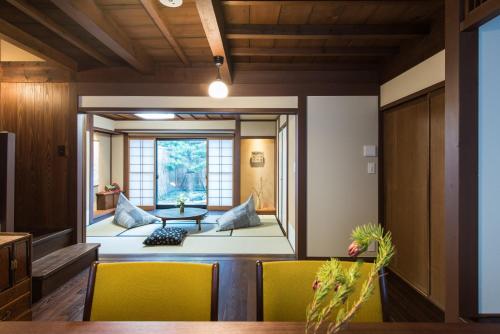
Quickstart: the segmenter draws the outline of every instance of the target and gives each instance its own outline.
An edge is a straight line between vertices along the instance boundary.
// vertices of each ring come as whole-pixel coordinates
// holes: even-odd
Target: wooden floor
[[[240,257],[197,258],[177,257],[165,259],[169,261],[202,262],[207,263],[218,261],[220,266],[219,320],[228,321],[256,321],[255,262],[258,258]],[[82,320],[83,309],[88,276],[88,270],[85,270],[53,293],[33,305],[33,321],[78,321]],[[393,321],[409,321],[434,322],[443,320],[442,312],[426,300],[395,275],[389,273],[388,277],[389,307],[388,305],[389,318]],[[264,258],[263,260],[288,260],[291,258]],[[133,261],[138,259],[126,258]]]

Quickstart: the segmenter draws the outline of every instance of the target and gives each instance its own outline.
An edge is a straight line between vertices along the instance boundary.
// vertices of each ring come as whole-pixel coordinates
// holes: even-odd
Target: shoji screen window
[[[135,205],[145,207],[154,207],[154,164],[155,156],[154,149],[155,143],[154,139],[129,139],[129,200]]]
[[[212,208],[227,208],[233,206],[233,139],[208,139],[208,206]]]

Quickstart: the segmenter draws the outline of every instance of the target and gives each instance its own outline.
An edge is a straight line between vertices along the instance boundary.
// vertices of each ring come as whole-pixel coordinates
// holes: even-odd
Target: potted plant
[[[185,203],[187,200],[187,198],[183,194],[179,196],[177,200],[177,204],[179,207],[179,211],[181,214],[184,213],[185,209]]]
[[[379,277],[382,269],[388,266],[395,252],[390,232],[385,233],[381,225],[370,224],[356,227],[351,234],[352,242],[348,249],[348,256],[356,257],[365,252],[370,244],[374,242],[378,243],[376,258],[367,278],[361,285],[359,296],[356,300],[347,302],[348,297],[352,295],[360,278],[361,260],[356,261],[348,268],[344,268],[337,259],[332,259],[324,263],[317,272],[313,286],[314,294],[313,299],[306,311],[307,316],[306,333],[318,333],[324,324],[326,325],[326,334],[332,334],[341,331],[352,319],[356,313],[372,294],[374,289],[374,284]]]

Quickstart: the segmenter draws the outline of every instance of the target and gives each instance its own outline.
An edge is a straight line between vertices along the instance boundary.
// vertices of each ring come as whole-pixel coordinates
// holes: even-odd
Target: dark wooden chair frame
[[[90,270],[84,308],[83,321],[90,321],[92,305],[94,293],[95,284],[97,268],[100,263],[98,260],[92,263]],[[211,298],[211,310],[210,321],[218,321],[218,306],[219,284],[219,264],[216,262],[212,264],[212,275]]]
[[[257,321],[264,321],[264,317],[263,294],[263,263],[259,259],[256,263],[256,313]],[[379,283],[381,298],[382,309],[382,313],[383,321],[385,322],[389,321],[387,309],[388,302],[387,285],[385,277],[386,275],[385,271],[382,269],[379,276]],[[348,260],[342,259],[342,261],[351,261],[353,260]]]

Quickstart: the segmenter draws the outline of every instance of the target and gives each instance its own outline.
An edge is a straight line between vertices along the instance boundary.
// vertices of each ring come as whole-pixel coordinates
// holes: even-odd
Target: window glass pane
[[[172,139],[167,140],[158,140],[157,145],[157,171],[158,175],[157,184],[157,194],[158,204],[163,205],[176,205],[179,197],[186,197],[186,205],[206,205],[207,201],[207,186],[206,182],[207,166],[207,140],[203,139]]]

